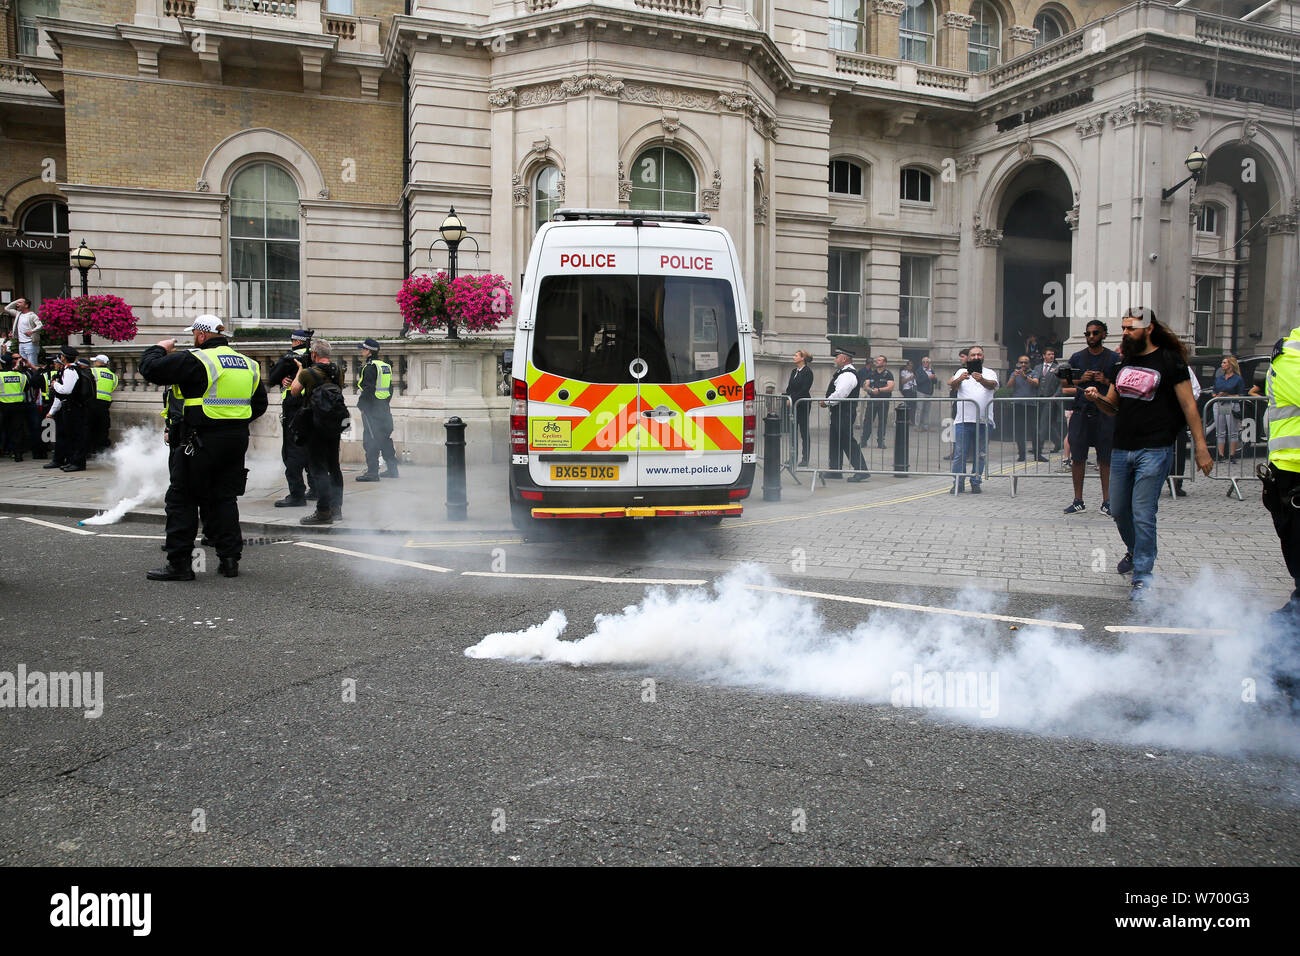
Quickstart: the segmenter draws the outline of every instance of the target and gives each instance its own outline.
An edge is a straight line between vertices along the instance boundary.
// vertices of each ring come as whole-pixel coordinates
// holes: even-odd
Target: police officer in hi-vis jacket
[[[358,407],[362,414],[363,426],[363,445],[367,467],[367,471],[355,479],[361,482],[377,481],[381,478],[398,478],[396,453],[391,437],[393,422],[390,407],[392,392],[392,366],[378,358],[379,344],[375,339],[366,339],[359,346],[365,363],[358,380],[360,392]],[[378,469],[381,452],[387,469],[381,475]]]
[[[237,499],[244,492],[247,474],[244,464],[251,422],[266,412],[267,396],[257,361],[231,349],[223,324],[215,315],[199,316],[185,331],[193,333],[195,348],[177,352],[174,339],[168,339],[146,349],[139,364],[141,374],[148,382],[172,387],[173,404],[178,399],[183,407],[179,422],[169,419],[168,435],[170,484],[165,498],[167,566],[147,573],[149,580],[178,581],[195,579],[191,558],[201,513],[206,536],[214,543],[223,576],[237,577],[242,548]]]

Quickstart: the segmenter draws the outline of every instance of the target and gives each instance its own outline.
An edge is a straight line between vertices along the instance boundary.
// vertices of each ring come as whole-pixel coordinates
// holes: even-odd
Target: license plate
[[[556,481],[616,481],[619,477],[619,465],[604,465],[566,464],[566,465],[551,465],[551,480]]]

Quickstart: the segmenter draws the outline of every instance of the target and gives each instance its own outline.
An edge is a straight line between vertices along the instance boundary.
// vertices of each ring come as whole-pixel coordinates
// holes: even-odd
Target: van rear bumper
[[[541,486],[532,480],[527,465],[515,464],[510,465],[510,498],[512,502],[533,509],[578,509],[582,511],[608,509],[612,512],[626,509],[653,508],[665,509],[737,504],[750,495],[756,468],[755,463],[742,464],[740,475],[736,482],[725,485],[684,485],[609,488],[593,485],[570,487]],[[575,512],[574,517],[600,517],[600,514],[580,515]],[[524,491],[534,493],[524,498]],[[633,517],[644,516],[633,513]]]

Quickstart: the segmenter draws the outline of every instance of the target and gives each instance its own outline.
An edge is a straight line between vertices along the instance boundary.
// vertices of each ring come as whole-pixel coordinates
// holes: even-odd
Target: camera
[[[1076,370],[1070,365],[1068,361],[1062,361],[1057,364],[1056,374],[1060,380],[1068,386],[1072,384]]]
[[[1148,257],[1151,262],[1156,262],[1158,259],[1158,253],[1151,252]]]
[[[968,359],[964,366],[970,374],[982,373],[983,369],[983,359]]]

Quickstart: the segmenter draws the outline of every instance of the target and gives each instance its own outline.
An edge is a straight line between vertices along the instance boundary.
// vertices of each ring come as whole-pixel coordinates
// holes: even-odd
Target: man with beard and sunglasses
[[[1115,421],[1111,468],[1111,512],[1128,552],[1116,568],[1121,574],[1132,570],[1131,600],[1141,601],[1150,583],[1157,554],[1156,520],[1159,497],[1174,455],[1173,445],[1179,430],[1186,426],[1193,437],[1197,465],[1207,476],[1213,469],[1191,385],[1185,344],[1157,320],[1153,309],[1131,308],[1122,320],[1121,362],[1115,369],[1114,381],[1104,397],[1096,386],[1087,386],[1083,397]]]
[[[1108,331],[1106,323],[1094,318],[1085,327],[1086,348],[1071,355],[1069,362],[1074,376],[1063,385],[1061,394],[1075,397],[1067,429],[1068,451],[1072,472],[1074,500],[1063,512],[1068,515],[1083,512],[1086,508],[1083,498],[1083,487],[1089,448],[1095,448],[1102,491],[1101,513],[1110,517],[1110,462],[1113,444],[1114,423],[1084,399],[1084,390],[1091,386],[1103,391],[1109,388],[1114,379],[1114,371],[1121,357],[1103,344]]]

